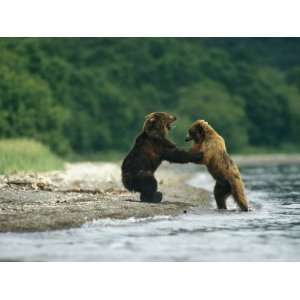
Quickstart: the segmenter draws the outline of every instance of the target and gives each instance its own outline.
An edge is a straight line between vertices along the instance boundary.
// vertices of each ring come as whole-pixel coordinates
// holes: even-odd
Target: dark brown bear
[[[163,112],[155,112],[146,116],[142,131],[136,138],[134,146],[124,160],[122,166],[122,181],[127,190],[139,192],[141,193],[140,197],[141,201],[159,203],[162,199],[162,193],[157,191],[157,182],[154,176],[155,172],[163,160],[176,163],[200,162],[202,155],[198,153],[190,153],[183,150],[179,150],[172,142],[167,139],[167,134],[176,118],[170,114]]]

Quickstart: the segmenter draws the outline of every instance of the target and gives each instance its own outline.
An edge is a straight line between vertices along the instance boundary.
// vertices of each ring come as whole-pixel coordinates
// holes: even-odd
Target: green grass
[[[38,172],[63,169],[64,164],[64,160],[53,154],[47,146],[33,140],[17,138],[19,139],[4,139],[0,140],[0,174],[7,174],[22,171],[29,171]],[[74,162],[83,161],[103,161],[120,162],[125,157],[126,153],[111,150],[87,155],[72,154],[67,157],[68,161]],[[299,149],[292,145],[285,145],[285,147],[275,149],[273,148],[265,148],[249,147],[237,153],[231,153],[234,154],[246,155],[273,154],[292,154],[299,153]]]
[[[63,169],[64,161],[51,152],[48,147],[38,142],[28,139],[2,139],[0,142],[0,173],[3,174],[13,173],[19,171],[47,171],[52,170]]]

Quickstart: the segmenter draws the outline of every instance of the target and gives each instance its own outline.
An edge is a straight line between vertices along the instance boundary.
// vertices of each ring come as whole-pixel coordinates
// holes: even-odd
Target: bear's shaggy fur
[[[157,191],[157,182],[154,176],[156,170],[163,160],[178,163],[199,162],[202,158],[201,154],[190,153],[183,150],[179,150],[172,142],[167,139],[167,134],[176,118],[170,114],[163,112],[155,112],[146,116],[143,128],[141,132],[137,137],[133,147],[122,163],[122,181],[127,190],[139,192],[141,193],[140,201],[151,202],[160,202],[162,199],[162,194]]]
[[[227,209],[226,200],[231,194],[241,210],[248,211],[249,207],[245,195],[243,182],[241,178],[239,170],[236,164],[232,161],[227,152],[224,140],[205,120],[199,120],[192,124],[192,125],[188,132],[186,139],[186,141],[193,140],[194,144],[191,151],[201,153],[203,154],[202,164],[206,165],[208,170],[216,181],[214,189],[214,194],[218,209]]]

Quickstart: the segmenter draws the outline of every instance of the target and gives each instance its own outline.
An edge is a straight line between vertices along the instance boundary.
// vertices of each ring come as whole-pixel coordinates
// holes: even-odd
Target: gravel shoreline
[[[15,232],[38,231],[65,229],[80,226],[87,222],[103,218],[124,219],[132,217],[141,218],[163,215],[172,216],[188,212],[199,207],[207,208],[212,205],[207,191],[189,186],[185,183],[193,174],[188,166],[183,167],[175,165],[163,164],[157,173],[160,189],[164,195],[163,201],[158,204],[144,203],[140,202],[137,194],[128,192],[122,187],[120,179],[120,168],[118,164],[108,163],[79,163],[66,165],[66,171],[35,174],[17,174],[9,176],[0,176],[0,232]]]
[[[162,202],[158,204],[143,203],[139,201],[138,194],[128,192],[122,186],[120,178],[120,165],[116,163],[77,163],[75,164],[66,164],[66,170],[46,173],[20,173],[8,176],[0,176],[0,232],[12,231],[17,232],[55,230],[77,227],[87,222],[103,218],[122,219],[134,217],[141,218],[165,215],[173,216],[201,208],[205,209],[213,207],[209,194],[206,190],[189,186],[186,182],[196,173],[206,169],[193,164],[181,165],[163,163],[156,174],[159,184],[159,188],[163,193],[164,197]],[[240,155],[232,157],[239,166],[273,165],[288,164],[300,164],[300,155]]]

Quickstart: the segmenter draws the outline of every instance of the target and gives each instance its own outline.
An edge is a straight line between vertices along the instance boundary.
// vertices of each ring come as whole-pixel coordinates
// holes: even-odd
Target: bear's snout
[[[185,141],[188,142],[192,140],[192,138],[188,133],[185,138]]]

